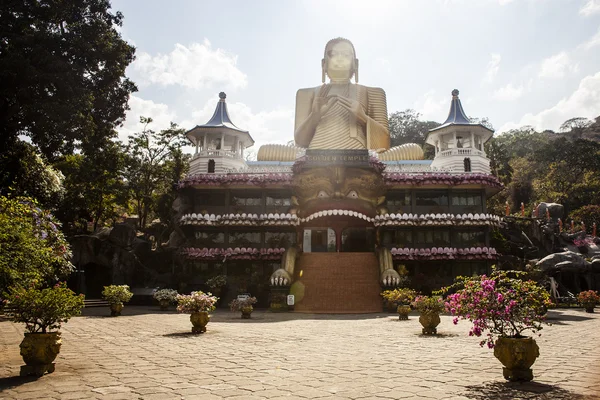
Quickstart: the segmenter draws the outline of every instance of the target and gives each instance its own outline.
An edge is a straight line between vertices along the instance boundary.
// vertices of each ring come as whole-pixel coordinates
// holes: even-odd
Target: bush
[[[218,275],[214,277],[209,279],[208,279],[206,283],[211,289],[218,288],[225,286],[227,282],[227,279],[225,275]]]
[[[405,288],[400,288],[392,290],[386,290],[383,292],[381,294],[384,299],[389,302],[398,305],[409,305],[415,298],[417,294],[416,290]]]
[[[59,229],[60,225],[56,219],[47,211],[40,209],[34,200],[24,197],[12,198],[0,197],[0,262],[0,296],[11,286],[29,287],[35,283],[39,288],[65,278],[74,270],[74,266],[70,263],[71,254],[68,243]]]
[[[578,294],[577,299],[579,303],[583,306],[588,306],[588,305],[592,306],[597,304],[600,303],[600,297],[597,292],[592,290],[587,290],[589,291],[583,291]]]
[[[177,298],[178,305],[176,311],[188,313],[205,312],[210,312],[215,310],[218,298],[210,293],[205,293],[201,291],[192,292],[190,295],[178,295]]]
[[[107,300],[109,304],[116,304],[126,302],[130,300],[133,294],[129,289],[129,285],[112,285],[108,286],[105,286],[103,292],[102,290],[102,295],[105,300]]]
[[[42,289],[37,289],[34,284],[28,288],[16,287],[10,288],[7,298],[7,313],[14,322],[25,323],[26,329],[29,333],[46,333],[51,331],[60,329],[62,323],[66,323],[72,316],[80,314],[84,304],[84,294],[77,295],[71,290],[67,288],[65,283],[58,283],[54,287]]]
[[[256,297],[246,297],[248,298],[243,298],[241,299],[237,298],[231,301],[229,305],[232,312],[233,311],[240,311],[244,308],[251,306],[257,303],[257,301]]]
[[[595,221],[599,230],[600,228],[600,210],[600,206],[596,205],[588,205],[577,209],[570,213],[569,217],[574,220],[577,225],[584,222],[586,226],[586,230],[590,233],[592,232],[592,226]]]
[[[162,290],[157,290],[153,295],[154,299],[158,300],[159,302],[163,300],[166,300],[170,302],[173,302],[177,300],[178,293],[177,290],[171,289],[160,289]]]
[[[417,296],[413,302],[412,301],[412,306],[416,309],[421,313],[440,313],[444,311],[445,307],[443,300],[441,296]]]
[[[482,347],[486,342],[489,348],[493,348],[496,337],[522,337],[523,331],[530,330],[535,333],[542,329],[542,324],[545,320],[545,315],[548,307],[552,305],[548,292],[531,280],[521,280],[522,272],[494,271],[489,277],[485,275],[478,277],[459,277],[457,283],[453,287],[458,286],[463,288],[453,294],[449,295],[445,304],[447,311],[456,316],[453,321],[456,325],[459,319],[467,319],[473,323],[469,336],[480,336],[487,331],[487,338],[479,342]]]

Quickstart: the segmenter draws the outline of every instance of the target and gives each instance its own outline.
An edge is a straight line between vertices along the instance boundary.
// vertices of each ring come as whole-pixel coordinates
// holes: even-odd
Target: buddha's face
[[[326,59],[326,71],[330,79],[350,79],[353,73],[353,69],[355,56],[351,44],[345,41],[336,42],[327,52]]]

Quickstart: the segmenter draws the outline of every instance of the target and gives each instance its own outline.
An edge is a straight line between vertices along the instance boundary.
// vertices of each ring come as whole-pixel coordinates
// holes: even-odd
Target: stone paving
[[[38,379],[18,377],[20,364],[19,346],[24,327],[7,321],[0,322],[0,399],[284,399],[600,399],[600,313],[586,314],[581,309],[551,310],[549,316],[553,325],[545,328],[539,339],[540,356],[534,366],[534,382],[526,384],[509,384],[503,380],[501,364],[493,357],[493,351],[479,347],[477,338],[466,336],[469,326],[466,321],[453,326],[450,316],[442,316],[438,337],[422,337],[418,316],[414,313],[408,321],[400,321],[392,314],[340,315],[315,315],[254,311],[252,320],[241,320],[238,314],[220,310],[216,312],[203,335],[191,335],[189,316],[172,311],[160,312],[157,308],[126,306],[121,317],[108,318],[109,309],[89,309],[63,326],[63,345],[56,363],[56,372]]]

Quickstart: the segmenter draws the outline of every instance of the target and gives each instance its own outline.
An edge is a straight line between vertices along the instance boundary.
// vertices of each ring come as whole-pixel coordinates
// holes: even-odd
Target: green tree
[[[116,136],[114,128],[124,119],[129,94],[136,90],[135,85],[124,76],[126,67],[133,61],[135,49],[124,41],[116,29],[121,26],[123,17],[121,13],[111,14],[109,0],[88,0],[66,1],[44,0],[7,0],[0,3],[0,109],[0,154],[16,145],[19,135],[27,135],[51,163],[61,155],[70,154],[79,146],[85,151],[96,149],[103,138]]]
[[[56,208],[62,200],[64,196],[64,188],[62,184],[64,177],[60,171],[58,171],[46,162],[39,154],[36,148],[30,144],[24,141],[18,140],[13,147],[0,155],[0,194],[9,194],[13,196],[26,196],[34,198],[44,207],[52,209]]]
[[[422,146],[424,150],[426,159],[431,159],[434,155],[434,150],[433,146],[425,145],[425,140],[430,129],[440,126],[439,123],[432,121],[424,121],[420,120],[420,114],[414,110],[410,109],[405,109],[407,110],[392,113],[389,117],[389,128],[391,140],[391,147],[409,143],[416,143]]]
[[[121,145],[117,142],[109,142],[95,152],[86,154],[77,154],[65,156],[55,165],[65,176],[65,198],[57,211],[57,215],[64,224],[67,232],[71,234],[80,233],[86,233],[88,222],[92,222],[93,232],[100,226],[109,225],[125,212],[128,200],[127,188],[123,177],[125,166],[125,154]]]
[[[49,212],[41,209],[33,199],[23,197],[9,198],[1,196],[0,203],[0,295],[5,292],[9,286],[27,286],[33,283],[44,285],[66,277],[74,269],[69,260],[71,256],[69,246],[59,228],[59,223]]]
[[[186,159],[181,152],[181,147],[187,143],[182,129],[172,122],[170,128],[157,132],[147,127],[153,122],[151,118],[141,117],[140,122],[145,125],[142,131],[129,137],[129,143],[126,149],[126,170],[125,177],[131,198],[134,203],[134,207],[139,219],[139,228],[144,229],[149,221],[149,217],[156,215],[159,200],[162,195],[169,193],[169,196],[173,196],[174,185],[179,181],[185,172]],[[162,208],[164,213],[165,203]]]

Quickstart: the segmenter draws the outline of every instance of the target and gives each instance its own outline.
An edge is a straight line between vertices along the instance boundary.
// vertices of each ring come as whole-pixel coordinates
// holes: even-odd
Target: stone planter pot
[[[160,309],[161,311],[165,311],[168,310],[169,304],[170,306],[170,301],[165,299],[159,301]]]
[[[409,314],[411,310],[410,306],[406,305],[399,305],[396,310],[399,316],[399,320],[408,320],[408,314]]]
[[[253,310],[253,307],[250,305],[251,306],[243,307],[240,309],[241,313],[241,318],[244,319],[249,319],[251,318],[251,314]]]
[[[53,363],[60,351],[61,343],[61,336],[60,332],[53,332],[51,333],[25,333],[24,338],[20,345],[20,353],[26,365],[21,366],[20,373],[21,376],[33,375],[38,377],[42,376],[46,373],[52,373],[55,369],[55,364]]]
[[[428,312],[420,314],[419,321],[423,327],[422,331],[423,335],[433,335],[437,334],[437,327],[441,322],[439,314],[435,312]]]
[[[539,354],[539,348],[534,339],[529,337],[517,338],[499,337],[495,344],[494,351],[495,357],[504,365],[503,372],[505,379],[512,381],[531,381],[533,378],[533,373],[531,368]]]
[[[591,303],[585,303],[587,304],[583,304],[583,308],[584,307],[586,312],[589,313],[594,313],[594,309],[595,305],[594,303],[590,304]]]
[[[190,315],[190,320],[193,326],[192,329],[192,333],[200,334],[206,332],[206,326],[210,320],[210,315],[205,311],[201,312],[195,312]]]
[[[121,312],[124,306],[123,303],[119,302],[120,303],[112,303],[110,304],[111,316],[115,317],[121,315]]]

